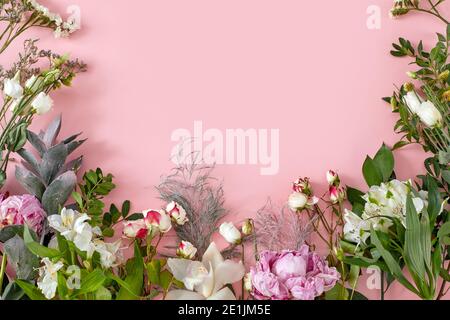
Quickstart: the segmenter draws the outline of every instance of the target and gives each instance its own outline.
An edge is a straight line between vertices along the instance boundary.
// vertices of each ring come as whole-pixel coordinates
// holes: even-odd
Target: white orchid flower
[[[236,283],[243,278],[245,274],[245,268],[241,262],[238,263],[230,260],[224,260],[214,241],[206,251],[201,262],[182,259],[168,259],[168,266],[174,277],[178,280],[184,283],[187,290],[174,290],[169,292],[166,298],[168,300],[236,300],[236,298],[230,289],[224,285]]]

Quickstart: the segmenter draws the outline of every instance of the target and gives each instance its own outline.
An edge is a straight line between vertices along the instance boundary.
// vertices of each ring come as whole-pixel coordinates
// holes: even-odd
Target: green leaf
[[[69,171],[57,177],[47,188],[42,198],[42,203],[48,215],[58,214],[60,209],[65,203],[69,197],[72,193],[76,185],[77,179],[76,175],[73,171]]]
[[[450,235],[450,221],[442,225],[439,229],[437,236],[441,243],[446,245],[450,245],[449,243],[445,243],[445,239]]]
[[[24,228],[24,240],[27,247],[32,253],[39,257],[43,258],[47,257],[48,258],[55,258],[60,257],[61,253],[57,250],[45,247],[34,241],[29,229],[26,225]]]
[[[98,300],[112,300],[112,295],[110,291],[106,288],[103,286],[102,286],[96,291],[95,295],[95,299]]]
[[[418,214],[412,201],[411,194],[409,194],[407,198],[406,207],[406,230],[405,237],[404,256],[408,269],[410,269],[411,273],[416,276],[424,283],[426,274],[425,263],[425,255],[423,246],[423,242],[421,229],[421,225]]]
[[[57,286],[58,294],[60,299],[66,299],[68,293],[67,280],[63,274],[62,272],[58,272],[57,274],[57,278],[58,288]]]
[[[364,194],[363,192],[354,188],[347,186],[347,194],[348,200],[353,206],[355,203],[359,203],[364,205],[367,202],[361,197],[365,195]]]
[[[427,208],[428,214],[430,218],[431,224],[435,225],[434,224],[438,216],[441,212],[441,208],[443,200],[442,201],[441,195],[436,182],[431,176],[427,175],[426,180],[428,192],[428,206]]]
[[[36,274],[36,270],[39,266],[39,259],[32,253],[29,250],[26,246],[23,239],[20,236],[16,235],[10,239],[4,244],[3,248],[8,257],[8,263],[13,266],[16,273],[16,278],[24,280],[32,280]]]
[[[166,291],[169,289],[173,279],[173,276],[167,269],[160,274],[160,286]]]
[[[161,265],[160,260],[154,260],[147,264],[147,272],[150,283],[158,285],[160,285],[160,281]]]
[[[131,204],[129,200],[127,200],[123,203],[122,208],[122,217],[125,218],[127,217],[130,211]]]
[[[349,293],[347,289],[340,284],[339,283],[335,285],[330,291],[326,292],[325,296],[325,300],[348,300],[349,296]]]
[[[132,272],[128,274],[126,278],[125,277],[125,282],[128,286],[130,290],[126,289],[122,286],[117,296],[117,300],[133,300],[137,296],[141,296],[143,288],[143,284],[144,280],[143,276],[144,272],[144,264],[140,249],[138,242],[135,242],[134,253],[134,257],[132,261],[132,269],[131,267]]]
[[[40,290],[32,284],[26,281],[22,280],[16,280],[15,282],[25,293],[31,300],[47,300]]]
[[[363,175],[365,179],[365,180],[369,187],[379,185],[383,182],[383,176],[376,164],[374,160],[367,156],[367,157],[363,165]]]
[[[14,301],[21,300],[25,293],[20,286],[18,286],[16,282],[10,282],[5,288],[3,294],[1,298],[1,300],[7,300]]]
[[[116,206],[117,205],[111,204],[110,208],[110,212],[112,219],[113,222],[117,222],[121,215],[121,213]]]
[[[381,243],[378,236],[376,231],[373,228],[371,231],[371,241],[376,247],[389,269],[389,270],[401,284],[409,290],[418,295],[420,294],[416,289],[405,277],[402,270],[397,262],[393,257],[390,252],[385,249]]]
[[[96,269],[85,277],[81,279],[81,286],[79,290],[75,293],[76,296],[85,294],[95,292],[101,287],[107,278],[104,274],[100,269]]]
[[[141,213],[135,213],[131,215],[126,218],[127,221],[132,221],[139,220],[144,218],[144,215]]]
[[[350,268],[350,270],[348,278],[348,283],[350,284],[351,288],[356,288],[360,275],[361,268],[360,267],[356,265],[352,265]]]
[[[72,192],[72,196],[73,198],[76,202],[79,208],[82,208],[83,206],[83,200],[81,194],[80,194],[77,192]]]
[[[409,141],[400,141],[396,143],[395,144],[392,149],[392,151],[395,151],[400,149],[412,143],[408,142]]]
[[[388,182],[390,179],[393,173],[394,167],[394,157],[392,152],[384,143],[375,156],[373,160],[375,164],[375,165],[381,173],[383,181],[381,182]]]
[[[351,300],[359,301],[364,300],[369,300],[368,298],[361,293],[357,291],[352,291],[351,289],[347,289],[350,291]]]

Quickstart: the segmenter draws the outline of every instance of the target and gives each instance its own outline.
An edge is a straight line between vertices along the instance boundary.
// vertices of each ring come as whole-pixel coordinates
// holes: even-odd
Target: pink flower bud
[[[327,181],[330,186],[334,186],[338,187],[340,184],[340,179],[338,175],[335,171],[329,170],[326,175]]]
[[[306,195],[306,196],[310,196],[312,193],[312,191],[311,186],[309,181],[310,179],[306,177],[307,178],[300,178],[296,181],[293,184],[293,191],[298,193],[302,193]]]
[[[334,204],[340,203],[341,202],[345,200],[346,194],[345,190],[343,188],[339,188],[334,186],[330,186],[329,192],[330,196],[330,201]]]

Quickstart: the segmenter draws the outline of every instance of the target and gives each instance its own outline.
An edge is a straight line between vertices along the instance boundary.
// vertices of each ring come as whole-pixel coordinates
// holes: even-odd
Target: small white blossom
[[[37,282],[37,285],[47,299],[52,299],[55,297],[58,284],[58,271],[63,267],[63,263],[61,262],[54,263],[47,258],[44,258],[40,261],[45,265],[38,269],[39,273],[39,278]]]

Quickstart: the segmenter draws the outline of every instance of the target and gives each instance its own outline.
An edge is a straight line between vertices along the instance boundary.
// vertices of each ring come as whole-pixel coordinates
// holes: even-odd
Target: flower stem
[[[245,300],[245,278],[246,277],[242,278],[241,285],[242,295],[241,300]],[[245,266],[245,246],[243,242],[242,245],[242,262]]]
[[[7,261],[7,257],[6,253],[3,253],[1,265],[0,272],[0,295],[2,294],[3,288],[3,282],[6,269]]]

